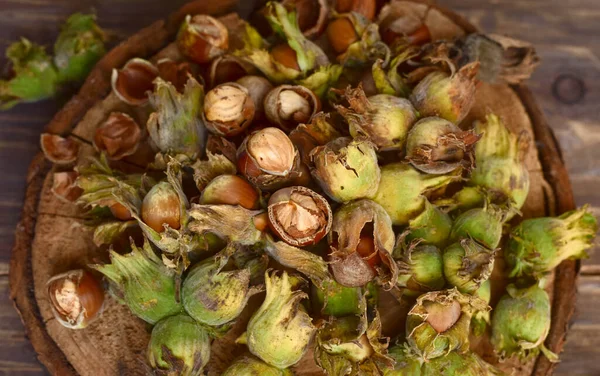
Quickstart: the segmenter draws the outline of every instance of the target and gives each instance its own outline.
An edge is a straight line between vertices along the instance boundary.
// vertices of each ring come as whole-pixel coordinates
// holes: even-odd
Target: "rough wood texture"
[[[600,196],[596,187],[600,180],[597,173],[597,162],[600,157],[598,145],[600,140],[597,115],[599,66],[595,54],[599,51],[597,43],[598,25],[589,16],[598,13],[599,3],[589,0],[563,2],[555,1],[529,1],[509,0],[500,2],[445,0],[438,3],[459,11],[484,30],[505,33],[534,42],[544,62],[532,79],[530,86],[561,143],[565,159],[571,175],[578,204],[589,202],[596,205],[600,204]],[[1,194],[0,236],[4,237],[0,247],[0,261],[8,259],[14,224],[18,218],[26,165],[36,150],[39,131],[58,107],[55,103],[20,106],[12,111],[0,114],[2,121],[0,159],[6,189]],[[592,375],[600,373],[600,365],[595,360],[598,354],[597,338],[600,330],[597,324],[597,313],[592,302],[597,301],[597,277],[587,275],[600,273],[598,253],[581,268],[585,276],[580,280],[579,312],[569,336],[569,341],[556,374],[563,375]],[[71,0],[52,1],[20,2],[1,0],[0,5],[0,16],[6,29],[2,29],[3,43],[24,34],[36,40],[49,42],[56,34],[55,22],[74,10],[85,10],[91,1],[75,2]],[[101,23],[122,31],[119,35],[126,35],[163,16],[184,1],[138,1],[108,0],[95,4]],[[0,286],[4,298],[0,302],[3,321],[0,328],[6,334],[0,342],[0,370],[10,374],[39,374],[43,372],[33,360],[31,351],[15,324],[17,319],[6,298],[7,285],[4,281]],[[7,280],[7,265],[0,263],[0,282]],[[532,33],[532,24],[534,28],[545,32]],[[29,21],[42,20],[46,22],[24,22],[24,17]],[[141,3],[145,12],[138,12]]]

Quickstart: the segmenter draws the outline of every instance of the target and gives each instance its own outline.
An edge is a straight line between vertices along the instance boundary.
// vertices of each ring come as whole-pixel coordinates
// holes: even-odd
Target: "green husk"
[[[512,284],[507,287],[507,292],[500,300],[492,312],[492,321],[491,326],[492,330],[491,343],[498,354],[501,358],[507,358],[515,355],[522,359],[536,357],[540,351],[552,362],[558,362],[558,356],[545,347],[544,343],[549,331],[551,318],[550,314],[551,306],[548,294],[537,284],[529,287],[520,288]]]
[[[421,371],[421,376],[499,376],[506,375],[501,371],[487,363],[476,354],[471,352],[463,354],[456,352],[450,352],[447,356],[437,358],[423,364]]]
[[[509,211],[488,203],[484,208],[477,208],[466,211],[457,217],[454,222],[450,236],[450,241],[458,241],[461,239],[470,238],[476,241],[482,245],[490,249],[494,249],[499,245],[502,235],[504,219],[508,216]]]
[[[398,260],[398,267],[399,271],[397,285],[404,289],[404,293],[411,296],[417,296],[423,293],[442,289],[446,283],[443,273],[443,267],[442,254],[438,248],[432,245],[426,245],[415,242],[405,247],[400,240],[394,253],[394,257]]]
[[[46,53],[44,48],[22,37],[20,41],[12,43],[6,50],[6,57],[10,60],[14,74],[10,79],[4,80],[0,80],[0,109],[5,110],[10,108],[20,103],[34,102],[52,97],[58,92],[58,74],[50,56]]]
[[[250,351],[267,363],[280,369],[284,369],[298,362],[306,352],[309,344],[316,331],[311,319],[300,304],[301,300],[307,297],[302,291],[292,289],[292,280],[284,270],[280,276],[275,272],[265,273],[266,297],[262,304],[249,320],[247,331],[237,342],[246,342]]]
[[[418,114],[410,101],[387,94],[378,94],[367,98],[360,84],[355,90],[349,87],[344,91],[344,97],[350,103],[350,108],[346,108],[340,105],[335,105],[336,109],[348,122],[350,129],[350,133],[353,137],[366,136],[381,150],[398,150],[403,148],[409,131],[417,119]]]
[[[77,167],[77,171],[79,175],[76,181],[76,185],[83,191],[77,201],[77,203],[85,206],[91,210],[97,207],[107,207],[118,201],[114,198],[114,193],[121,188],[134,192],[138,199],[134,204],[139,209],[141,205],[140,195],[144,195],[157,183],[145,174],[132,174],[126,175],[116,170],[110,168],[106,155],[102,153],[99,158],[93,157],[89,158],[88,163]]]
[[[252,219],[262,211],[258,210],[249,210],[240,206],[224,205],[201,205],[193,204],[188,213],[191,219],[188,225],[188,229],[193,233],[200,235],[213,234],[219,238],[229,242],[235,242],[244,245],[254,245],[263,239],[263,233],[256,228]]]
[[[80,82],[84,80],[95,65],[105,54],[106,50],[104,43],[106,39],[106,35],[96,22],[96,16],[92,14],[87,14],[75,13],[68,18],[64,25],[62,25],[60,33],[54,45],[54,62],[58,72],[58,78],[60,82]]]
[[[231,253],[235,251],[235,247],[229,247],[216,256],[203,261],[192,268],[183,283],[181,293],[183,305],[187,313],[198,322],[212,326],[220,326],[232,321],[238,317],[246,305],[249,298],[261,290],[250,285],[251,272],[247,269],[241,269],[228,270],[228,263]]]
[[[130,254],[121,255],[112,250],[108,253],[112,263],[103,265],[90,265],[104,275],[115,284],[123,298],[123,300],[134,314],[150,324],[155,324],[163,318],[180,313],[182,309],[177,290],[175,272],[164,265],[162,261],[154,252],[147,238],[142,248],[138,248],[132,241]]]
[[[449,290],[430,292],[419,297],[416,304],[408,314],[406,325],[407,340],[412,350],[421,360],[426,361],[439,357],[443,357],[453,351],[464,353],[469,351],[469,341],[470,325],[472,314],[477,311],[489,310],[487,304],[478,298],[461,294],[456,288]],[[435,328],[428,320],[432,320],[434,316],[437,321],[446,319],[443,330]],[[452,313],[458,313],[459,317],[454,317]],[[449,317],[454,318],[449,321]]]
[[[333,278],[329,272],[328,265],[322,257],[303,249],[292,246],[282,241],[275,241],[268,235],[264,244],[264,251],[269,257],[286,267],[292,268],[308,277],[315,286],[322,287],[326,284],[331,285],[334,283]]]
[[[490,324],[491,320],[489,311],[479,311],[474,313],[471,323],[472,332],[476,336],[480,336],[484,334],[488,325]],[[474,295],[478,297],[484,301],[489,304],[491,299],[491,283],[489,279],[484,282],[481,285]]]
[[[329,142],[324,146],[316,147],[310,155],[314,165],[311,172],[316,180],[329,197],[338,202],[347,202],[357,199],[369,197],[376,193],[380,179],[380,170],[374,145],[370,142],[365,140],[356,140],[346,137],[342,137]]]
[[[372,73],[377,90],[381,94],[393,95],[406,98],[410,95],[411,89],[398,71],[398,67],[404,62],[418,55],[419,51],[416,47],[411,46],[398,53],[398,55],[392,59],[386,71],[384,61],[380,59],[375,62],[372,67]]]
[[[380,317],[376,309],[367,307],[366,297],[362,296],[359,304],[360,314],[333,318],[317,331],[315,353],[315,362],[329,375],[351,375],[360,374],[375,375],[380,374],[383,370],[392,368],[393,359],[386,355],[389,339],[382,337]]]
[[[598,229],[597,220],[589,211],[588,206],[566,213],[556,218],[550,217],[527,219],[512,230],[505,252],[505,258],[510,269],[510,277],[530,276],[539,277],[555,268],[563,261],[569,259],[579,259],[587,257],[586,251],[592,247],[595,235]]]
[[[154,92],[148,97],[155,112],[151,114],[147,124],[148,132],[153,142],[158,148],[162,155],[168,155],[183,159],[193,160],[202,155],[204,151],[206,132],[204,125],[200,118],[204,97],[204,88],[194,78],[189,77],[182,94],[172,84],[157,77]]]
[[[93,237],[94,244],[99,247],[103,245],[115,243],[114,242],[129,229],[137,226],[137,222],[133,220],[127,221],[118,221],[111,221],[102,223],[96,226],[94,230]]]
[[[398,344],[389,349],[388,355],[396,362],[393,368],[384,372],[384,376],[421,376],[421,360],[413,354],[407,344]]]
[[[433,245],[441,249],[446,246],[449,238],[452,226],[452,221],[449,215],[436,206],[425,200],[425,208],[422,213],[409,221],[407,229],[405,231],[407,241],[420,240],[422,244],[426,244]]]
[[[311,299],[316,311],[323,315],[340,317],[348,315],[360,315],[359,303],[362,298],[362,289],[358,287],[346,287],[335,282],[335,280],[330,280],[323,284],[321,288],[313,285],[311,289]]]
[[[331,64],[316,68],[316,70],[305,78],[295,80],[294,83],[305,87],[316,93],[314,94],[323,99],[327,93],[330,87],[332,87],[338,80],[343,71],[343,67],[339,65]]]
[[[293,372],[288,369],[281,369],[272,366],[251,355],[246,355],[234,361],[221,376],[293,376]]]
[[[180,314],[162,319],[153,329],[147,351],[148,360],[156,375],[200,376],[202,372],[210,357],[210,339],[207,331],[190,317],[184,314]]]
[[[459,291],[466,294],[473,294],[490,276],[493,270],[496,251],[488,249],[470,238],[464,238],[458,242],[454,243],[446,248],[443,253],[444,273],[449,284],[458,288]]]
[[[460,179],[460,175],[429,175],[421,173],[408,164],[400,163],[395,163],[381,167],[381,179],[378,190],[373,200],[378,203],[385,209],[392,219],[394,225],[403,225],[408,224],[410,220],[415,218],[425,210],[427,199],[425,196],[429,191],[444,187],[451,183]],[[397,193],[402,191],[402,195]]]
[[[462,167],[468,171],[475,166],[474,155],[474,145],[480,138],[473,130],[463,131],[456,125],[444,119],[437,117],[425,117],[415,123],[408,134],[406,144],[406,160],[419,170],[429,174],[446,174]]]
[[[454,73],[448,74],[442,71],[436,71],[431,73],[418,83],[414,89],[410,98],[415,107],[423,117],[437,116],[456,124],[460,123],[470,111],[475,101],[476,85],[476,77],[479,66],[479,62],[475,62],[466,65]]]
[[[476,122],[475,127],[476,134],[484,134],[475,147],[475,157],[478,165],[472,172],[470,180],[468,184],[472,186],[479,186],[487,190],[494,196],[499,196],[497,201],[503,202],[505,197],[512,201],[516,209],[521,209],[528,195],[530,183],[528,172],[523,163],[524,156],[529,144],[529,136],[524,131],[518,135],[511,133],[496,115],[491,114],[486,117],[486,122]]]

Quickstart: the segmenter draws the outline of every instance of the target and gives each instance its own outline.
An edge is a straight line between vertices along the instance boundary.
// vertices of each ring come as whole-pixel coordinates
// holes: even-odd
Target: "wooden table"
[[[459,11],[484,31],[508,34],[534,43],[543,62],[529,83],[562,145],[564,157],[569,169],[578,206],[587,203],[594,205],[594,212],[600,216],[600,38],[600,2],[595,0],[439,0],[439,4]],[[42,375],[47,373],[36,360],[35,353],[25,336],[23,327],[9,299],[8,286],[9,261],[15,227],[20,215],[28,165],[38,149],[39,135],[44,126],[63,103],[64,99],[19,106],[9,111],[0,112],[0,179],[2,186],[0,193],[0,375]],[[115,42],[177,9],[186,0],[0,0],[0,50],[4,50],[12,40],[25,36],[39,43],[50,45],[57,35],[57,25],[73,12],[95,10],[101,26],[107,29]],[[556,376],[600,375],[600,304],[600,251],[583,264],[579,285],[578,306]]]

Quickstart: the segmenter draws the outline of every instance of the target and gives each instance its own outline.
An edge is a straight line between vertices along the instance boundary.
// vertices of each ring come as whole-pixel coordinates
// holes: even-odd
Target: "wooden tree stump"
[[[17,229],[10,269],[11,296],[25,324],[28,335],[43,364],[55,375],[141,375],[146,373],[145,352],[149,337],[149,326],[129,313],[126,307],[109,298],[102,316],[84,330],[70,330],[63,327],[53,318],[46,293],[45,283],[52,275],[105,258],[105,250],[97,248],[92,241],[90,229],[83,224],[83,213],[75,205],[57,201],[50,191],[54,169],[40,152],[31,164],[28,177],[26,196],[22,217]],[[53,119],[45,131],[58,134],[73,134],[89,144],[82,143],[81,157],[92,154],[91,137],[96,127],[114,110],[129,112],[143,125],[148,114],[125,106],[110,91],[110,72],[134,57],[182,59],[178,51],[171,43],[180,23],[186,14],[202,13],[223,14],[235,4],[235,0],[212,2],[198,0],[188,4],[167,19],[157,22],[123,42],[104,57],[92,72],[79,93]],[[524,218],[559,214],[575,207],[569,180],[555,139],[531,93],[525,86],[483,85],[478,90],[476,105],[463,124],[468,124],[492,111],[502,118],[512,131],[527,131],[535,143],[531,143],[525,162],[531,177],[531,190],[523,210]],[[560,354],[575,300],[578,262],[566,261],[559,266],[548,288],[552,298],[552,324],[546,347]],[[476,31],[472,25],[455,13],[415,0],[403,2],[406,6],[424,18],[435,39],[448,38]],[[209,374],[219,375],[235,357],[245,348],[232,342],[245,330],[245,323],[263,298],[258,296],[253,298],[231,332],[213,343]],[[502,369],[522,375],[551,375],[554,366],[542,356],[525,364],[507,362],[500,365]],[[385,333],[397,333],[402,327],[399,315],[407,310],[384,294],[382,316]],[[298,375],[321,375],[310,353],[294,368]],[[488,362],[498,363],[485,337],[473,346]],[[235,27],[236,15],[227,15],[221,19],[231,28]],[[492,281],[502,287],[502,276]]]

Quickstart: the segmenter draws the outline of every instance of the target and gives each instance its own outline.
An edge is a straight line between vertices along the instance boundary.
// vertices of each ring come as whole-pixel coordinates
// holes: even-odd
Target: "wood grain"
[[[600,158],[600,124],[597,104],[600,98],[600,66],[598,62],[600,25],[593,20],[600,12],[600,3],[594,0],[559,1],[555,0],[504,1],[442,0],[438,4],[457,10],[483,29],[512,35],[535,42],[543,62],[529,84],[563,148],[563,154],[570,173],[577,204],[589,203],[600,208],[600,175],[597,162]],[[169,13],[185,1],[131,0],[86,1],[62,0],[11,1],[0,0],[0,19],[2,23],[0,46],[4,49],[9,41],[23,35],[48,44],[57,34],[56,22],[74,11],[87,11],[93,6],[97,11],[101,24],[109,27],[116,38],[124,37]],[[60,100],[37,104],[24,105],[0,114],[0,169],[3,173],[3,187],[0,196],[0,262],[8,262],[13,241],[14,228],[19,216],[29,161],[36,152],[39,132],[61,105]],[[598,313],[590,302],[597,302],[599,281],[593,276],[583,276],[580,281],[580,292],[578,308],[557,375],[600,375],[600,364],[596,361],[600,328],[598,324]],[[0,329],[7,325],[12,331],[7,342],[0,336],[0,374],[44,374],[18,328],[18,318],[7,298],[6,285],[1,284],[0,310],[3,318]],[[596,254],[582,266],[582,273],[600,274],[600,252]],[[567,87],[561,95],[556,95],[555,87],[558,83]],[[572,98],[580,98],[574,104]],[[0,275],[1,282],[6,276]]]

